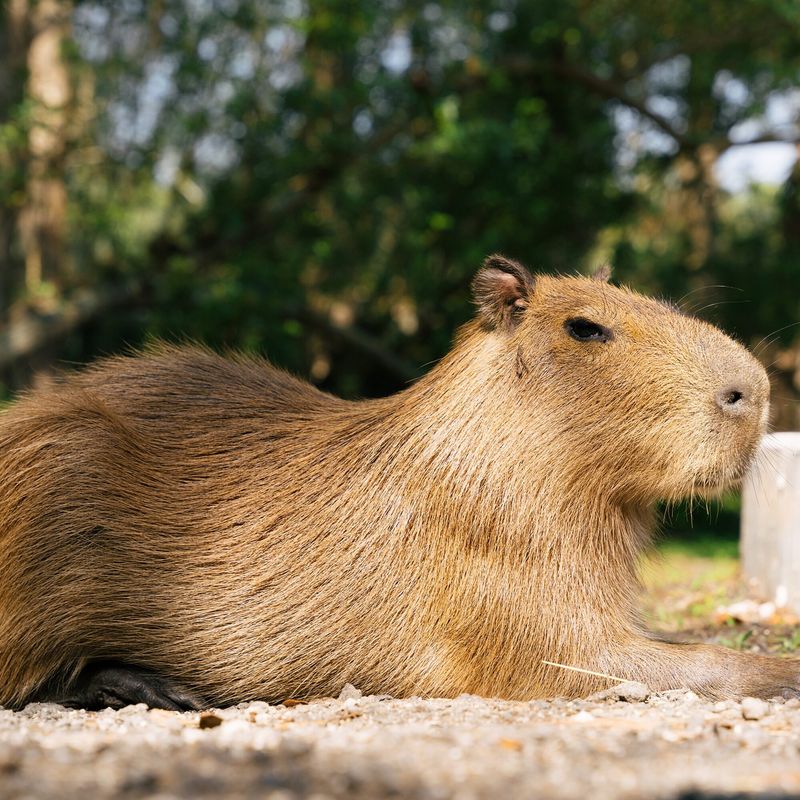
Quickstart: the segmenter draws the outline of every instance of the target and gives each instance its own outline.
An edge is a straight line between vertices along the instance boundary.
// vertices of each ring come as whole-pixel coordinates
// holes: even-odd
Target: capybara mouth
[[[701,479],[693,481],[691,494],[712,497],[720,495],[726,490],[735,486],[739,479],[725,476],[719,477],[705,477]]]
[[[720,493],[728,489],[735,488],[739,485],[746,475],[756,457],[761,436],[754,436],[751,441],[739,445],[740,451],[735,459],[730,462],[725,462],[696,477],[693,488],[703,493]]]
[[[736,465],[718,468],[695,477],[692,482],[691,493],[712,496],[718,495],[727,490],[736,487],[740,484],[747,472],[753,459],[754,447],[753,452],[749,452]]]

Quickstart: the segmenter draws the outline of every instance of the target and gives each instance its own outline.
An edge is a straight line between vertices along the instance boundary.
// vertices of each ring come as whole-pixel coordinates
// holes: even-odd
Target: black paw
[[[145,703],[148,707],[179,711],[199,710],[207,705],[200,698],[178,684],[151,671],[134,666],[105,662],[88,665],[80,674],[66,696],[56,701],[67,707],[94,710],[106,708],[118,709],[132,704]]]

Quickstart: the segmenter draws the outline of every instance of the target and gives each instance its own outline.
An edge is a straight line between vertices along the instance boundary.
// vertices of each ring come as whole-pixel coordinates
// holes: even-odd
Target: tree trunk
[[[8,124],[15,116],[25,96],[26,72],[26,57],[29,40],[29,13],[28,0],[8,0],[0,17],[0,102],[0,125]],[[16,282],[22,271],[16,244],[18,221],[17,205],[14,198],[22,188],[19,164],[22,154],[18,152],[12,139],[5,137],[6,145],[0,148],[0,190],[3,194],[0,198],[0,328],[6,323]]]
[[[71,93],[68,70],[62,54],[63,45],[70,32],[71,4],[62,0],[39,0],[31,7],[30,16],[32,35],[27,55],[28,79],[28,98],[32,105],[28,144],[28,170],[25,203],[20,215],[19,226],[25,261],[25,284],[29,295],[35,295],[43,280],[58,280],[65,270],[68,261],[66,250],[66,191],[63,170],[63,162],[66,148],[67,114]]]

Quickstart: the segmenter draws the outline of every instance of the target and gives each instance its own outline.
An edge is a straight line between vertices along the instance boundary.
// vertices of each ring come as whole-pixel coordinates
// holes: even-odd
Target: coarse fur
[[[329,395],[253,356],[222,357],[202,347],[156,345],[135,356],[111,358],[22,397],[0,419],[0,704],[13,707],[64,692],[86,666],[103,661],[136,665],[178,682],[213,705],[330,695],[349,682],[372,694],[454,696],[464,692],[514,699],[583,695],[608,684],[604,678],[547,666],[544,660],[643,681],[655,689],[689,687],[709,697],[782,694],[798,688],[798,661],[754,656],[718,647],[663,642],[643,629],[636,611],[638,556],[650,540],[655,500],[717,490],[743,474],[765,426],[769,386],[764,371],[746,350],[710,325],[598,278],[532,276],[518,263],[491,256],[474,281],[478,315],[460,331],[452,351],[425,377],[392,397],[352,403]],[[564,325],[574,319],[590,320],[606,332],[596,340],[578,341]],[[742,397],[721,402],[733,386]]]

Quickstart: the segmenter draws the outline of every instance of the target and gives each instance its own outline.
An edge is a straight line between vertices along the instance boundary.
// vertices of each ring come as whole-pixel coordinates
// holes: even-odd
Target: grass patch
[[[780,639],[780,648],[782,652],[789,653],[795,653],[800,647],[800,629],[796,629]]]
[[[753,629],[749,628],[738,632],[734,635],[729,637],[725,636],[720,636],[715,639],[716,643],[742,652],[748,648],[748,643],[753,635]]]
[[[688,503],[660,509],[661,535],[654,550],[642,559],[641,578],[645,588],[644,607],[649,624],[656,629],[668,631],[691,630],[713,624],[712,618],[717,608],[742,595],[739,564],[739,523],[740,501],[738,494],[729,494],[707,504],[695,502],[691,508]]]
[[[662,534],[654,550],[642,559],[640,574],[645,589],[644,608],[647,621],[655,629],[670,632],[699,629],[713,624],[713,615],[719,606],[728,604],[741,594],[739,558],[739,497],[731,496],[715,507],[694,509],[691,513],[687,505],[681,505],[662,515]],[[745,647],[744,642],[731,642],[731,646]]]

